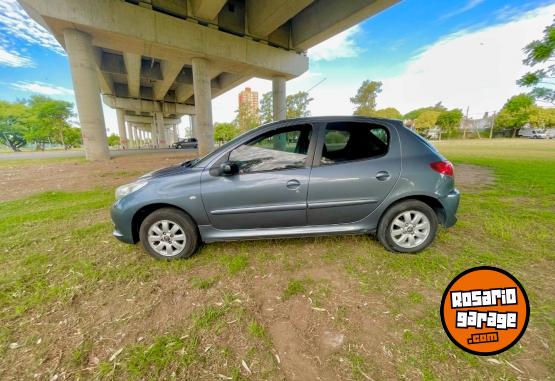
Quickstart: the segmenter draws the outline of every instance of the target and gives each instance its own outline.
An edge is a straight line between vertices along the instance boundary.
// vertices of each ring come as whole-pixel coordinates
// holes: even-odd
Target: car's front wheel
[[[144,248],[149,254],[158,259],[164,259],[168,260],[182,258],[187,258],[193,255],[199,244],[199,237],[196,225],[189,216],[179,210],[171,208],[162,208],[153,212],[145,218],[140,227],[139,236]]]
[[[391,251],[407,253],[415,253],[423,250],[431,244],[436,236],[438,225],[438,220],[435,212],[429,205],[417,200],[405,200],[391,207],[383,216],[378,227],[377,236],[379,240],[387,250]]]

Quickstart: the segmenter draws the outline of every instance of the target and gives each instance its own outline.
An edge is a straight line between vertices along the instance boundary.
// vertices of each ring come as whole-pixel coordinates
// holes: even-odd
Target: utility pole
[[[491,124],[490,133],[489,138],[492,139],[493,137],[493,131],[495,123],[496,117],[496,111],[494,111]]]
[[[469,110],[469,106],[467,106],[466,116],[463,120],[463,139],[466,139],[466,133],[468,120]]]

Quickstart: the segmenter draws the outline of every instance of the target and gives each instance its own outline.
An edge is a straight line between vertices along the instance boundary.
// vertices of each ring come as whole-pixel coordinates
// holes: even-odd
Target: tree
[[[313,98],[309,97],[309,93],[301,91],[287,96],[286,99],[286,118],[288,119],[311,116],[308,107]],[[260,122],[263,124],[272,122],[274,120],[273,115],[273,99],[272,92],[268,92],[263,94],[260,104]]]
[[[555,80],[555,64],[551,64],[546,67],[527,73],[516,82],[520,85],[533,88],[530,94],[536,99],[555,104],[555,91],[554,87],[555,83],[550,80]],[[554,61],[555,53],[555,22],[545,28],[542,40],[536,40],[527,45],[524,50],[527,55],[524,61],[525,64],[532,67]]]
[[[451,136],[452,132],[453,132],[459,127],[461,122],[463,118],[463,112],[459,109],[454,109],[442,112],[438,115],[436,123],[441,128],[443,132],[447,132],[448,136]]]
[[[64,138],[65,148],[67,149],[80,146],[82,143],[82,138],[81,129],[76,127],[67,127],[64,131]]]
[[[310,116],[310,112],[308,109],[308,107],[313,98],[310,98],[307,92],[300,91],[294,94],[290,95],[286,97],[286,118],[288,119],[304,117]]]
[[[271,123],[273,120],[273,103],[272,92],[266,92],[268,93],[264,93],[260,102],[260,121],[262,124]]]
[[[259,126],[259,118],[258,113],[253,112],[250,107],[246,104],[242,104],[236,112],[237,112],[236,119],[235,117],[234,123],[238,128],[240,132],[244,132],[250,130]]]
[[[428,111],[434,111],[443,112],[447,110],[442,104],[442,102],[439,102],[434,106],[425,107],[413,110],[406,114],[405,114],[404,118],[408,120],[414,120],[418,118],[423,112]]]
[[[401,119],[403,118],[402,114],[395,108],[391,107],[374,111],[370,112],[368,116],[375,117],[387,118],[392,119]]]
[[[26,106],[21,103],[13,103],[2,101],[0,101],[0,143],[1,143],[11,148],[14,152],[18,151],[27,143],[23,135],[24,128],[23,121],[26,110]]]
[[[356,105],[356,107],[353,114],[361,116],[370,116],[371,112],[375,111],[377,95],[382,91],[382,82],[373,81],[365,80],[359,88],[356,95],[350,98],[350,102]]]
[[[504,128],[512,129],[513,133],[513,137],[516,136],[517,131],[527,123],[530,122],[532,116],[536,109],[533,96],[525,94],[521,94],[512,97],[507,101],[499,113],[496,119],[496,128],[499,129],[506,129]]]
[[[422,132],[432,128],[436,126],[437,119],[442,112],[431,110],[426,110],[419,115],[415,120],[415,127],[417,131]]]
[[[107,137],[107,141],[109,146],[119,146],[120,144],[120,137],[117,135],[113,133]]]
[[[42,96],[33,96],[28,101],[28,115],[26,119],[26,129],[25,136],[27,140],[33,141],[37,144],[37,148],[44,150],[44,144],[47,142],[54,142],[59,143],[66,147],[64,133],[71,127],[68,121],[73,115],[72,110],[73,106],[71,103]]]
[[[555,124],[555,108],[545,108],[537,107],[532,109],[529,122],[533,126],[540,129],[547,128],[552,128]]]
[[[235,124],[231,123],[215,123],[214,128],[214,137],[216,141],[227,141],[231,140],[239,134],[239,129]]]

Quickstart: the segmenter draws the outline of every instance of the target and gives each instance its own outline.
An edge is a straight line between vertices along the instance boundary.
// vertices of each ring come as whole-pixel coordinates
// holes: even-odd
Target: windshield
[[[218,155],[221,152],[225,150],[239,139],[254,131],[254,130],[249,130],[236,137],[205,156],[188,162],[188,167],[202,167],[206,165],[206,163],[210,161],[213,157]]]

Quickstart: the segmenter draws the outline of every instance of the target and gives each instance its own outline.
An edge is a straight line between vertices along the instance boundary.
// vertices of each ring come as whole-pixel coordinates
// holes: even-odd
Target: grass
[[[95,189],[85,192],[48,192],[0,204],[0,378],[12,379],[51,378],[62,372],[79,379],[224,379],[279,379],[288,378],[285,352],[295,347],[303,360],[319,358],[309,363],[331,378],[489,379],[546,378],[555,373],[555,299],[553,291],[555,204],[555,142],[519,140],[441,141],[436,145],[456,166],[463,163],[487,167],[495,174],[495,183],[479,190],[464,190],[456,227],[440,231],[434,246],[419,255],[394,255],[382,249],[376,241],[364,236],[329,237],[226,243],[205,245],[191,260],[171,262],[154,261],[137,246],[120,244],[111,237],[111,225],[107,211],[114,198],[112,189]],[[438,317],[438,300],[449,281],[464,269],[479,265],[493,265],[510,271],[523,283],[532,305],[529,329],[517,347],[495,357],[497,365],[461,351],[447,339]],[[346,343],[334,353],[323,354],[319,352],[318,334],[325,330],[346,332]],[[289,321],[292,335],[282,339],[279,326]]]

